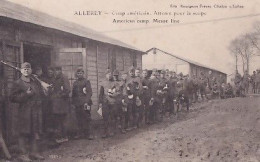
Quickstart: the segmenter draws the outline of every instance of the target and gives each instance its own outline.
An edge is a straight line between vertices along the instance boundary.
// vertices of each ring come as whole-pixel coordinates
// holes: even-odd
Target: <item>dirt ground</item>
[[[114,162],[118,161],[131,162],[147,162],[167,161],[171,162],[178,161],[236,161],[240,161],[245,162],[250,161],[255,162],[260,161],[260,97],[248,97],[246,98],[235,98],[224,100],[214,100],[193,105],[189,114],[184,110],[174,117],[170,119],[166,119],[161,123],[144,127],[140,129],[129,132],[123,135],[119,133],[114,138],[102,139],[97,136],[95,140],[91,141],[85,140],[72,140],[55,149],[44,152],[47,161],[60,161],[64,162],[81,161],[87,162],[97,161],[104,162],[102,161]]]

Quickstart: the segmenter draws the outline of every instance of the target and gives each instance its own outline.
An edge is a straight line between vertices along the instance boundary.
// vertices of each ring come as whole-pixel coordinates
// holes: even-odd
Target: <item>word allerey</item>
[[[90,11],[84,10],[80,10],[78,11],[74,11],[74,15],[82,16],[86,15],[93,16],[101,15],[102,13],[102,11]]]

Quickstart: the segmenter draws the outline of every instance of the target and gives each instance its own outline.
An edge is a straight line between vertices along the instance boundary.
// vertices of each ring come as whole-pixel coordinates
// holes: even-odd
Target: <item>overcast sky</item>
[[[153,47],[156,47],[179,56],[193,60],[205,65],[218,69],[229,74],[233,73],[234,69],[234,59],[228,51],[228,47],[231,40],[242,34],[253,30],[252,25],[255,21],[260,21],[260,16],[256,16],[240,18],[236,18],[220,21],[216,21],[217,19],[237,17],[241,16],[259,14],[260,12],[260,0],[171,0],[122,0],[72,0],[8,0],[17,3],[39,11],[45,12],[51,15],[89,27],[112,37],[134,46],[145,51]],[[113,18],[120,19],[131,19],[136,17],[116,16],[112,16],[111,13],[115,11],[145,11],[153,13],[153,11],[164,11],[183,12],[187,9],[170,8],[169,4],[180,5],[195,5],[199,4],[208,5],[228,5],[237,4],[244,5],[244,9],[223,9],[219,8],[207,9],[199,9],[203,12],[208,12],[205,16],[182,17],[176,16],[176,20],[180,18],[182,24],[187,25],[152,24],[118,24],[112,23]],[[84,11],[90,10],[108,12],[109,14],[100,16],[82,16],[74,15],[75,11]],[[251,71],[256,68],[260,68],[260,57],[252,59]],[[206,21],[205,23],[188,24],[186,23]],[[157,18],[168,19],[172,17],[166,16],[157,17]],[[198,9],[192,9],[189,11],[198,11]],[[151,18],[152,16],[138,18]]]

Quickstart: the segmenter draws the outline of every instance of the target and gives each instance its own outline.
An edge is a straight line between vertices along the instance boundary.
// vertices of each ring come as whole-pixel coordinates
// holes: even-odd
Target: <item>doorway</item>
[[[47,74],[47,70],[48,68],[51,64],[51,56],[52,48],[48,46],[45,46],[37,44],[26,44],[28,43],[24,44],[24,62],[29,62],[31,65],[34,73],[34,69],[37,67],[41,67],[43,72],[43,76],[46,76]]]

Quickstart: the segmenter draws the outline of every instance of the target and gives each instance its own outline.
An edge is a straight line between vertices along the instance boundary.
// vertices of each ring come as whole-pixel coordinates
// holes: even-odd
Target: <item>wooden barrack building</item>
[[[144,53],[136,48],[124,43],[101,34],[93,30],[74,23],[63,20],[38,11],[33,10],[14,3],[9,2],[5,0],[0,0],[0,59],[19,67],[21,63],[26,61],[31,63],[33,68],[40,65],[45,73],[48,66],[52,66],[61,65],[63,71],[69,78],[71,85],[75,79],[74,72],[79,67],[83,67],[86,72],[87,77],[90,81],[92,85],[93,95],[92,99],[94,104],[92,111],[93,118],[99,118],[96,112],[97,108],[99,83],[103,80],[105,76],[104,73],[108,67],[112,70],[117,69],[120,71],[125,71],[131,66],[142,68],[142,54]],[[13,81],[19,77],[19,73],[12,69],[1,65],[1,78],[4,78],[6,82],[6,93],[8,96],[10,85],[11,87]],[[6,107],[7,121],[7,127],[11,129],[10,134],[14,133],[15,114],[17,113],[15,106],[8,102]]]

